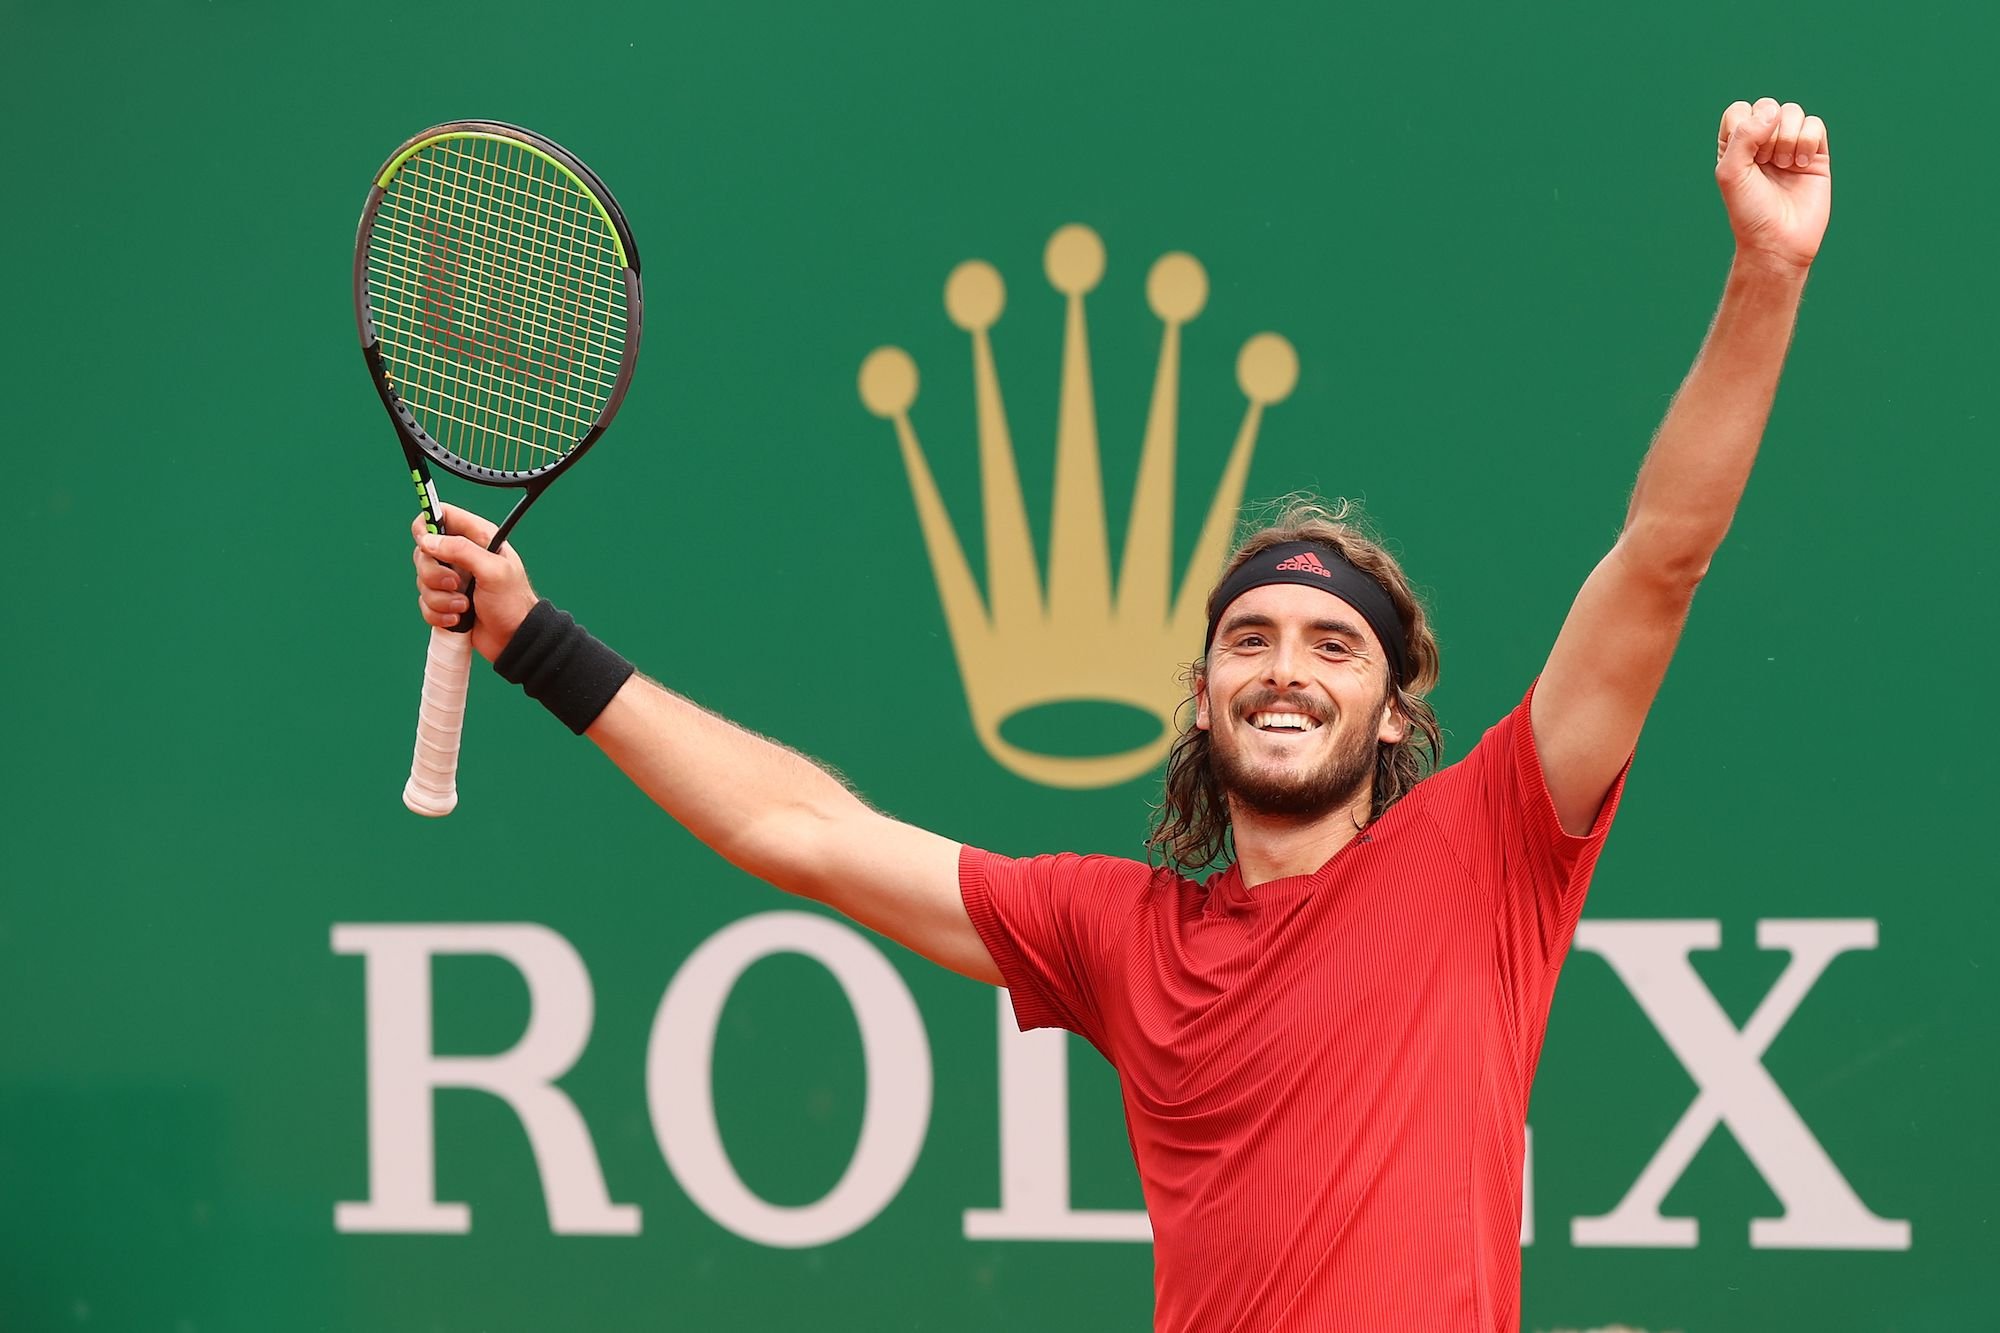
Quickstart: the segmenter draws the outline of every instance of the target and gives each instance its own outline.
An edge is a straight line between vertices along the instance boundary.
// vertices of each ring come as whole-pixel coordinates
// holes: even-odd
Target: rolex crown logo
[[[994,266],[976,259],[958,265],[945,283],[945,308],[953,323],[970,334],[986,549],[984,598],[942,500],[909,414],[918,392],[917,367],[900,347],[879,347],[864,360],[858,381],[866,408],[894,425],[976,733],[989,754],[1010,771],[1035,782],[1068,789],[1108,786],[1142,776],[1163,758],[1173,739],[1173,714],[1182,697],[1178,667],[1200,652],[1206,594],[1226,556],[1264,408],[1287,398],[1297,382],[1297,358],[1289,342],[1274,333],[1260,333],[1242,344],[1235,369],[1247,408],[1178,588],[1172,586],[1174,479],[1183,327],[1199,315],[1209,295],[1206,272],[1190,254],[1168,253],[1153,263],[1146,284],[1147,301],[1164,328],[1116,587],[1112,575],[1084,301],[1105,274],[1105,249],[1093,230],[1074,224],[1056,231],[1045,250],[1045,273],[1066,304],[1047,578],[1038,569],[990,336],[1005,307],[1005,288]],[[1121,705],[1148,714],[1158,729],[1145,743],[1095,754],[1045,752],[1002,734],[1011,721],[1048,706],[1091,702]]]

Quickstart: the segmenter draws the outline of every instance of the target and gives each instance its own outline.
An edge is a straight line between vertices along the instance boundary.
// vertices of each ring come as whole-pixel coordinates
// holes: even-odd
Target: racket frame
[[[398,434],[429,532],[440,533],[437,495],[430,468],[432,463],[463,479],[490,486],[523,488],[524,494],[498,528],[488,548],[497,551],[525,512],[558,475],[584,455],[604,432],[622,404],[636,363],[643,326],[643,301],[638,250],[621,210],[602,180],[578,158],[545,136],[505,122],[489,120],[462,120],[439,124],[410,137],[393,152],[377,173],[357,229],[353,282],[356,321],[369,375]],[[458,456],[425,431],[397,392],[382,356],[368,293],[369,241],[390,180],[414,154],[432,142],[455,137],[481,137],[513,142],[554,162],[584,185],[613,231],[624,263],[626,337],[612,389],[593,423],[575,445],[559,458],[532,469],[514,471],[490,468]],[[455,627],[461,633],[472,628],[470,614]]]

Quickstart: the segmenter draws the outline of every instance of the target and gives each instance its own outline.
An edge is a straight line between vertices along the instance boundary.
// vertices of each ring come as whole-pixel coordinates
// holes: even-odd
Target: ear
[[[1409,734],[1409,723],[1397,705],[1393,693],[1384,702],[1381,722],[1378,728],[1378,741],[1383,744],[1394,745],[1400,744]]]
[[[1211,719],[1205,677],[1197,676],[1194,682],[1194,696],[1196,707],[1194,724],[1196,729],[1205,731],[1210,729]]]

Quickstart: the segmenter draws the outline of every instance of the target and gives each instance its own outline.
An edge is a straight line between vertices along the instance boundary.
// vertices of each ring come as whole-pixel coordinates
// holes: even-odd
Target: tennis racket
[[[639,349],[642,307],[639,258],[626,222],[605,185],[580,160],[543,136],[496,121],[457,121],[424,131],[402,144],[377,173],[359,223],[354,264],[354,299],[361,344],[372,380],[394,425],[429,531],[440,532],[433,465],[472,482],[524,490],[490,544],[496,551],[530,505],[603,434],[625,396]],[[457,805],[456,775],[471,654],[471,609],[452,630],[432,629],[405,805],[419,814],[441,817]]]

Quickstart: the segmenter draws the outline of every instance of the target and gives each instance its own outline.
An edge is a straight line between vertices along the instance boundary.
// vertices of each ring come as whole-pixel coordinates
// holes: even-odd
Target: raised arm
[[[1824,123],[1795,104],[1765,98],[1753,106],[1739,101],[1723,112],[1715,174],[1738,245],[1718,314],[1692,369],[1674,401],[1641,468],[1620,538],[1586,581],[1567,618],[1535,691],[1531,723],[1556,811],[1570,833],[1586,833],[1634,745],[1669,663],[1694,595],[1733,518],[1769,416],[1807,275],[1826,227],[1830,204],[1830,160]]]
[[[624,683],[585,733],[651,798],[706,845],[740,868],[788,892],[818,900],[948,968],[998,986],[1002,979],[958,896],[957,843],[886,817],[866,805],[833,776],[798,753],[737,726],[636,673]],[[466,608],[458,568],[476,579],[475,649],[490,660],[498,656],[538,601],[512,545],[488,552],[494,525],[467,510],[451,509],[444,516],[452,535],[432,536],[415,524],[420,605],[429,623],[449,628]]]

